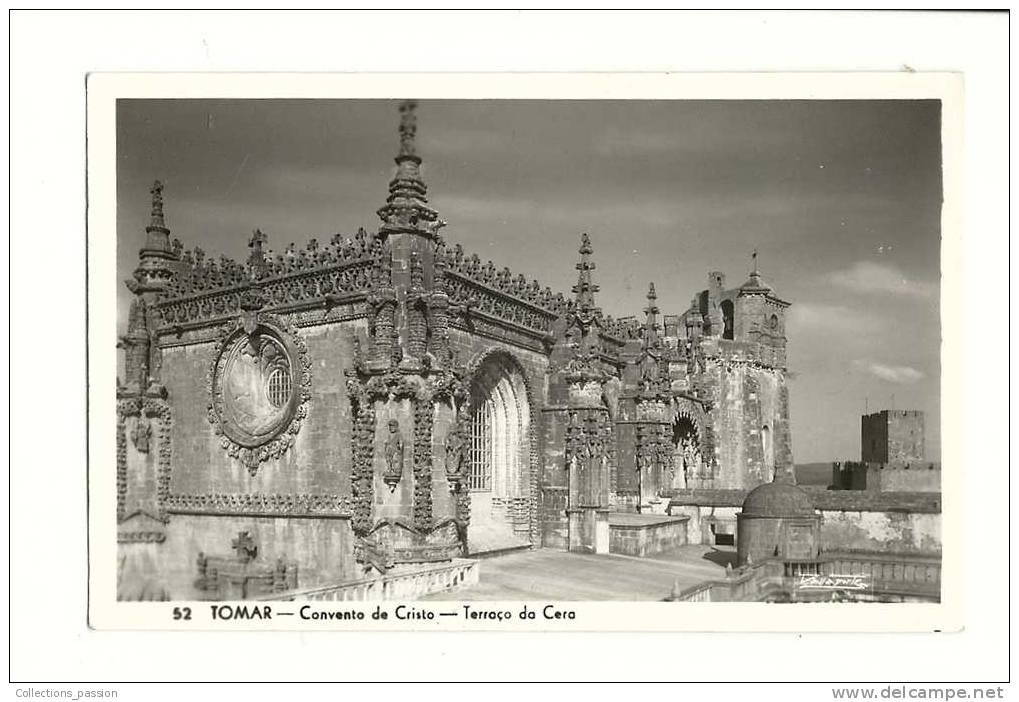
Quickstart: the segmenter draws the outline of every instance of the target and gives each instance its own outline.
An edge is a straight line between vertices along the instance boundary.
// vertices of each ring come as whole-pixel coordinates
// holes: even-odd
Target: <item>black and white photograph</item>
[[[15,698],[195,699],[447,698],[454,682],[468,695],[515,695],[507,683],[532,683],[522,694],[601,696],[782,699],[1008,699],[1012,613],[1010,294],[1009,12],[1001,10],[447,10],[397,7],[353,10],[10,10],[9,19],[8,376],[8,691]]]
[[[429,100],[117,100],[117,342],[117,600],[376,601],[939,602],[941,594],[940,327],[939,310],[942,183],[941,100]]]

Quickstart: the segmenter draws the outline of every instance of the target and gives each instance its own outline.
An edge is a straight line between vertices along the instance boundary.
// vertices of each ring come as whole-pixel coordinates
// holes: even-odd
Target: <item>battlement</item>
[[[835,490],[880,492],[941,492],[941,465],[935,462],[914,462],[881,464],[847,461],[833,463],[831,488]]]
[[[701,353],[707,358],[726,364],[743,364],[763,367],[784,369],[786,365],[786,356],[784,348],[779,348],[753,341],[736,341],[712,337],[701,337],[700,344]]]

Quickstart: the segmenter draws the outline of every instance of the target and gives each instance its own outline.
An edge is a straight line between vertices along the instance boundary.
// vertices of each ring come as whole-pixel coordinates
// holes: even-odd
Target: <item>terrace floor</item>
[[[670,595],[674,588],[683,589],[707,580],[724,577],[726,563],[735,560],[735,550],[730,547],[717,547],[702,545],[686,545],[669,552],[645,558],[613,554],[605,555],[584,554],[544,549],[525,551],[479,560],[479,583],[471,587],[431,594],[421,599],[431,601],[465,600],[469,601],[530,600],[578,601],[661,601]]]

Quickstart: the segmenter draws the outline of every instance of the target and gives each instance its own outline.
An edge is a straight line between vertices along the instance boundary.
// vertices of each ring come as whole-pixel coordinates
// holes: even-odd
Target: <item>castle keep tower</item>
[[[941,488],[940,463],[927,461],[925,457],[925,437],[924,412],[917,410],[883,410],[861,416],[861,461],[833,462],[831,488],[845,490],[864,490],[884,492],[939,492]]]
[[[922,463],[925,459],[925,444],[924,413],[916,410],[883,410],[876,413],[865,415],[861,418],[861,460],[865,463],[877,463],[881,464],[894,463]]]

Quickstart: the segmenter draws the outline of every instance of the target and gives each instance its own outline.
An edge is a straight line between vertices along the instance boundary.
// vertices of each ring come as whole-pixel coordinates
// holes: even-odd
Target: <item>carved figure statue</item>
[[[446,436],[445,441],[445,467],[447,476],[461,476],[462,474],[465,441],[461,430],[458,424],[453,424]]]
[[[132,433],[132,439],[136,449],[141,453],[148,453],[150,449],[150,443],[152,430],[149,421],[143,416],[138,418]]]
[[[391,492],[402,477],[404,464],[405,447],[403,438],[401,434],[398,420],[392,418],[388,424],[389,431],[384,446],[384,453],[386,464],[384,480],[390,487]]]

